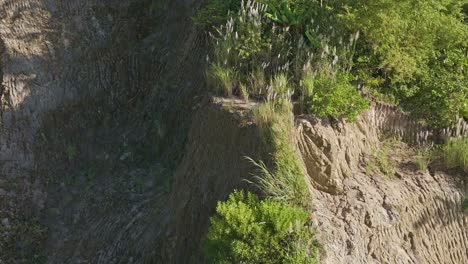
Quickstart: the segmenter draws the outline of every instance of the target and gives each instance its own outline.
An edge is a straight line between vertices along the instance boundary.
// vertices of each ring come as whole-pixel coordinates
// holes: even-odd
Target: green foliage
[[[316,255],[317,245],[313,239],[307,212],[300,208],[269,200],[260,201],[254,194],[238,191],[234,191],[226,202],[219,202],[216,209],[216,214],[210,220],[210,225],[204,245],[204,250],[208,263],[283,263],[316,263]]]
[[[376,79],[381,79],[379,90],[395,95],[401,102],[403,106],[416,116],[426,120],[433,127],[444,127],[454,123],[458,116],[466,116],[466,106],[468,102],[467,73],[468,58],[466,54],[468,47],[468,25],[463,22],[464,18],[462,7],[464,1],[452,0],[427,1],[423,0],[378,0],[374,1],[354,0],[343,5],[346,12],[340,14],[344,26],[353,31],[358,30],[362,31],[363,40],[359,46],[355,69],[361,72],[361,77],[367,76]]]
[[[237,73],[235,70],[223,67],[216,64],[211,64],[207,71],[207,79],[209,85],[216,94],[224,96],[231,96],[234,88],[238,83],[237,77]]]
[[[302,95],[300,101],[301,105],[306,112],[322,117],[327,116],[340,117],[344,117],[350,120],[355,120],[359,113],[368,108],[369,104],[350,83],[352,76],[347,73],[338,72],[336,76],[330,77],[321,74],[315,75],[306,75],[303,80],[302,85],[303,83]]]
[[[229,60],[225,57],[215,58],[215,63],[238,70],[242,79],[247,79],[253,71],[264,70],[267,81],[277,72],[284,72],[290,81],[297,96],[301,96],[299,84],[303,78],[301,69],[309,63],[316,72],[318,63],[332,59],[335,70],[342,71],[341,77],[352,74],[347,83],[342,78],[338,78],[341,91],[350,91],[350,87],[358,83],[378,92],[384,98],[391,98],[392,102],[399,103],[403,108],[433,127],[448,127],[460,117],[468,118],[468,55],[468,27],[466,23],[466,6],[462,0],[381,0],[371,1],[359,0],[345,1],[339,0],[319,1],[297,0],[261,0],[248,2],[212,0],[196,17],[204,17],[201,24],[219,27],[229,21],[227,25],[217,31],[221,35],[216,37],[216,50],[232,51]],[[362,100],[352,92],[353,104],[362,106]],[[231,29],[231,34],[227,34],[226,29]],[[349,115],[355,115],[353,109]]]
[[[295,93],[301,95],[303,109],[310,113],[322,116],[328,115],[353,119],[362,111],[367,108],[367,104],[357,90],[353,83],[354,79],[349,72],[355,40],[354,36],[349,44],[331,47],[329,38],[323,36],[302,18],[306,17],[307,4],[301,1],[260,1],[269,5],[265,5],[251,0],[251,2],[242,2],[236,15],[229,18],[225,25],[219,27],[213,36],[215,44],[211,71],[221,72],[223,67],[227,73],[234,68],[238,74],[240,82],[250,84],[245,87],[249,94],[257,98],[272,100],[291,98]],[[304,67],[313,73],[317,87],[313,94],[304,95],[300,85]],[[320,56],[314,56],[313,52],[318,52]],[[221,86],[223,82],[214,83]],[[307,37],[308,43],[303,37]]]
[[[455,139],[457,140],[452,140],[443,145],[441,149],[440,156],[443,162],[444,166],[448,169],[460,169],[467,173],[468,173],[468,139]]]

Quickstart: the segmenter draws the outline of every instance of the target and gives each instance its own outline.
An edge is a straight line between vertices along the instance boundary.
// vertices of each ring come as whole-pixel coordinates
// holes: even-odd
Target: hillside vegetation
[[[303,114],[354,121],[360,113],[369,107],[369,99],[375,99],[396,105],[430,127],[439,128],[451,126],[460,118],[468,118],[468,55],[468,27],[466,23],[467,3],[457,0],[401,0],[352,1],[268,0],[247,1],[239,0],[211,0],[199,10],[193,20],[209,37],[213,47],[207,56],[208,66],[206,74],[207,85],[212,93],[226,97],[237,97],[261,102],[253,114],[265,140],[273,147],[273,169],[269,169],[262,161],[253,161],[260,169],[255,185],[266,200],[261,202],[250,194],[234,193],[227,202],[220,202],[213,218],[206,242],[207,256],[215,263],[253,263],[249,258],[275,249],[265,245],[262,238],[253,237],[259,229],[257,222],[249,219],[262,211],[265,205],[284,207],[300,215],[299,210],[309,211],[311,199],[308,194],[301,162],[297,158],[290,133],[293,128],[292,104],[296,103]],[[309,242],[289,240],[281,240],[285,248],[297,248],[287,252],[287,258],[265,260],[261,263],[315,263],[316,255],[299,250]],[[455,142],[444,146],[447,167],[466,167],[464,154],[454,150]],[[283,227],[264,231],[275,238],[289,235]],[[267,225],[274,224],[274,219],[258,218]],[[242,229],[232,232],[240,224]],[[257,230],[252,234],[247,230]]]
[[[434,1],[412,0],[343,1],[273,0],[246,1],[234,0],[211,0],[193,19],[200,27],[209,32],[213,40],[214,49],[210,57],[211,66],[208,75],[217,89],[223,88],[223,95],[238,94],[247,89],[250,96],[265,98],[280,96],[285,91],[300,102],[304,111],[321,116],[329,115],[352,117],[367,107],[357,90],[397,104],[414,116],[434,127],[450,126],[460,117],[468,118],[468,92],[467,77],[468,28],[466,22],[466,2],[458,0],[440,0]],[[278,85],[277,79],[285,79],[284,85]]]

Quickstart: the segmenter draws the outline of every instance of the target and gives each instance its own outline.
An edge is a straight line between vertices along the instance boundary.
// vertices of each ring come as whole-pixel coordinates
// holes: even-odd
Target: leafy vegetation
[[[214,63],[239,71],[239,81],[246,82],[253,72],[264,71],[267,80],[278,71],[287,75],[294,92],[293,98],[299,98],[304,110],[312,114],[335,115],[351,118],[364,108],[363,100],[356,90],[356,86],[365,87],[373,94],[383,95],[382,98],[390,98],[406,110],[434,127],[445,127],[451,125],[460,117],[468,118],[468,66],[468,27],[466,23],[466,2],[459,0],[439,0],[435,1],[417,0],[379,0],[373,1],[355,0],[351,1],[331,0],[327,1],[287,0],[230,1],[213,0],[194,17],[198,24],[211,31],[215,42]],[[312,69],[318,79],[312,91],[299,84],[310,82],[309,72],[303,72],[304,68]],[[331,65],[334,72],[338,72],[336,79],[330,79],[324,64]],[[316,100],[317,97],[334,98],[339,102],[338,107],[330,100]],[[261,89],[263,98],[268,97],[268,84]],[[247,86],[251,93],[258,95],[259,87]],[[312,97],[311,92],[320,94]]]
[[[254,1],[240,2],[236,13],[219,10],[220,14],[231,14],[227,21],[215,29],[211,34],[214,44],[214,49],[210,59],[210,65],[207,75],[215,78],[208,78],[209,85],[218,95],[220,89],[226,91],[220,95],[231,96],[240,96],[239,87],[245,88],[242,94],[248,93],[250,98],[265,100],[276,100],[280,97],[285,98],[300,98],[301,109],[305,112],[322,116],[345,117],[352,120],[362,111],[368,107],[366,100],[360,95],[355,84],[355,78],[350,73],[350,61],[356,36],[355,34],[350,42],[333,47],[329,45],[330,39],[318,34],[314,28],[310,27],[306,30],[299,24],[304,22],[291,11],[289,6],[284,16],[279,16],[274,10],[280,13],[281,7],[275,7]],[[229,79],[228,82],[218,81],[213,83],[212,79],[219,80]],[[213,1],[213,6],[222,7]],[[206,11],[201,10],[200,16]],[[198,17],[197,21],[204,20]],[[237,74],[228,74],[233,72]]]
[[[205,254],[209,263],[292,263],[316,263],[316,257],[317,245],[313,239],[307,212],[300,208],[269,200],[260,201],[254,194],[239,191],[235,191],[226,202],[219,202],[215,214],[210,220],[210,226],[204,246]]]
[[[468,26],[464,22],[464,15],[462,9],[463,1],[443,0],[436,1],[408,0],[401,1],[379,0],[370,2],[360,1],[353,1],[347,6],[344,21],[352,28],[356,28],[363,32],[363,46],[368,50],[360,52],[359,57],[363,62],[358,68],[367,67],[372,75],[381,80],[382,84],[379,88],[383,92],[395,94],[403,106],[419,117],[424,117],[432,126],[446,126],[454,122],[458,116],[466,116],[467,94],[466,67],[468,62],[467,49]]]
[[[320,117],[330,116],[339,117],[345,117],[349,120],[354,120],[357,116],[360,113],[368,107],[368,103],[351,84],[352,75],[345,73],[337,73],[337,77],[331,78],[323,75],[305,76],[303,80],[303,86],[302,95],[300,100],[301,106],[305,107],[306,112],[308,112]]]

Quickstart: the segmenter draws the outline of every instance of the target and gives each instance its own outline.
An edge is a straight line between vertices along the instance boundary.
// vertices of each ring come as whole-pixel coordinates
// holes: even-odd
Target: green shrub
[[[442,146],[440,154],[444,165],[447,169],[460,169],[467,173],[468,173],[468,139],[455,139],[457,140],[452,140],[448,142]]]
[[[282,263],[296,263],[300,264],[311,263],[316,263],[316,256],[317,246],[313,239],[307,212],[300,208],[269,200],[260,201],[254,194],[238,191],[234,191],[226,202],[219,202],[216,209],[216,213],[210,220],[210,225],[204,245],[204,250],[208,263],[236,263]]]
[[[352,76],[345,73],[338,72],[335,76],[327,76],[322,74],[312,75],[306,75],[302,82],[302,94],[300,102],[303,109],[308,113],[314,114],[321,117],[329,116],[338,117],[344,117],[350,120],[355,120],[357,116],[369,106],[368,102],[361,96],[357,90],[351,83]]]
[[[274,100],[277,100],[278,98],[283,100],[287,100],[291,97],[292,93],[292,89],[290,89],[289,81],[287,75],[284,73],[278,73],[273,76],[270,82],[270,86],[272,90],[272,96]]]

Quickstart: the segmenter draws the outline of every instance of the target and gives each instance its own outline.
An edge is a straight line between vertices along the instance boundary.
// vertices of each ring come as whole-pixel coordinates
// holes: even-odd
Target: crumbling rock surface
[[[375,173],[366,176],[365,157],[381,147],[379,137],[383,132],[375,125],[373,113],[376,110],[372,109],[362,115],[356,123],[348,124],[341,122],[331,123],[327,120],[299,118],[297,121],[298,143],[312,188],[314,212],[313,216],[317,229],[317,235],[326,252],[322,259],[323,263],[468,263],[468,216],[463,212],[462,203],[466,196],[466,186],[455,176],[436,171],[431,174],[427,171],[419,172],[415,166],[415,152],[403,143],[393,147],[390,157],[396,165],[395,175],[389,178]]]

